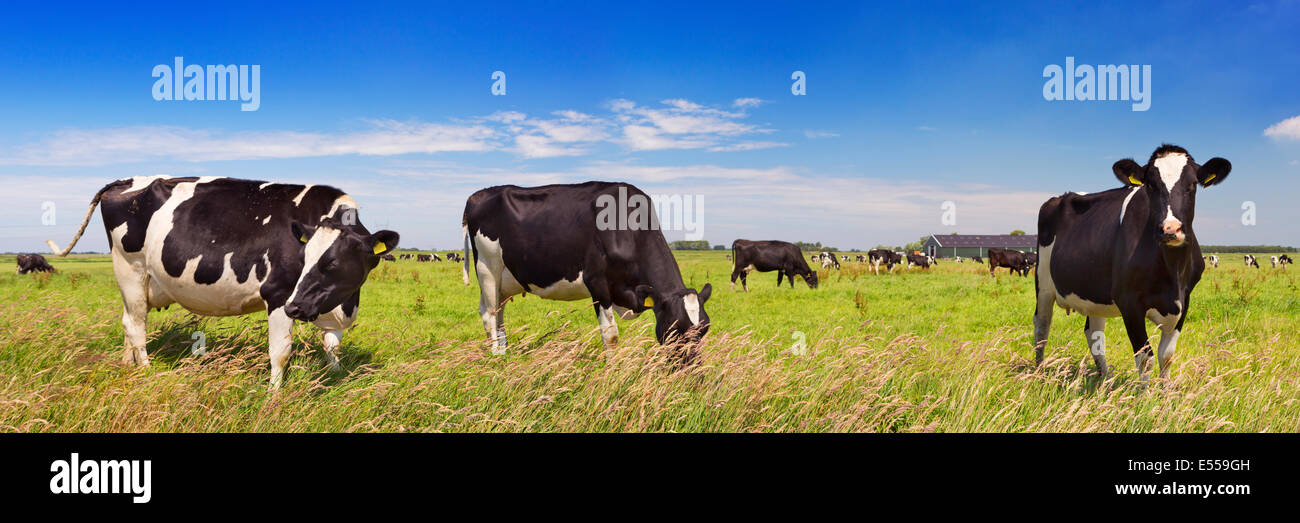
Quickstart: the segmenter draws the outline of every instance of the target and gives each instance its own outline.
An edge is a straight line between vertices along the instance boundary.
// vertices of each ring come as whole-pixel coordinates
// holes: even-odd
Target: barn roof
[[[992,247],[1031,248],[1036,246],[1037,235],[953,235],[931,235],[932,239],[941,247]]]

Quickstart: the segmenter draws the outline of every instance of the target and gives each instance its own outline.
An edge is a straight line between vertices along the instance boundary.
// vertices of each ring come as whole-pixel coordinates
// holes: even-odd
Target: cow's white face
[[[656,318],[656,337],[660,344],[672,341],[694,345],[700,342],[709,329],[710,319],[703,306],[711,294],[711,284],[706,284],[698,293],[693,289],[685,289],[676,293],[664,294],[647,285],[638,285],[636,292],[638,300],[645,302],[649,298],[648,304],[654,311]]]
[[[291,318],[304,321],[313,321],[320,315],[332,310],[359,291],[371,270],[378,265],[380,257],[396,248],[400,236],[396,232],[385,230],[371,234],[361,225],[344,225],[331,218],[322,221],[320,225],[314,228],[293,222],[291,231],[296,239],[304,244],[304,267],[293,292],[285,305],[285,313]]]
[[[1195,163],[1187,152],[1179,147],[1166,145],[1156,150],[1148,164],[1144,167],[1129,159],[1119,161],[1112,167],[1116,177],[1128,187],[1140,187],[1145,193],[1150,204],[1148,222],[1155,225],[1151,232],[1161,245],[1174,248],[1183,246],[1192,230],[1197,186],[1208,187],[1222,181],[1231,170],[1231,164],[1227,160],[1215,157],[1203,166]]]

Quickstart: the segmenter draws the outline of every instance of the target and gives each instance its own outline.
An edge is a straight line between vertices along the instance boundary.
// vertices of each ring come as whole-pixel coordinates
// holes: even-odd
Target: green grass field
[[[270,394],[265,314],[225,318],[199,318],[177,307],[150,314],[149,368],[126,368],[119,363],[122,347],[121,304],[107,255],[49,259],[61,272],[50,275],[16,275],[14,257],[0,257],[0,308],[0,431],[47,432],[554,431],[732,431],[1017,432],[1064,431],[1300,432],[1300,304],[1297,299],[1297,269],[1245,268],[1237,255],[1224,255],[1220,268],[1208,270],[1193,297],[1170,381],[1140,386],[1122,323],[1107,322],[1110,379],[1097,377],[1083,337],[1083,317],[1057,309],[1045,363],[1035,369],[1031,346],[1033,276],[987,275],[987,265],[944,263],[932,269],[874,276],[858,261],[821,274],[821,289],[775,287],[776,273],[753,273],[748,293],[729,291],[730,264],[723,251],[677,252],[688,287],[715,286],[706,308],[714,324],[697,361],[683,368],[653,340],[653,314],[620,323],[621,345],[613,350],[602,346],[590,304],[515,297],[505,308],[511,351],[502,357],[489,355],[478,315],[478,285],[463,286],[458,263],[383,262],[364,287],[360,319],[343,340],[341,372],[328,371],[314,325],[296,325],[294,357],[283,390]],[[206,341],[205,354],[190,351],[199,330]]]

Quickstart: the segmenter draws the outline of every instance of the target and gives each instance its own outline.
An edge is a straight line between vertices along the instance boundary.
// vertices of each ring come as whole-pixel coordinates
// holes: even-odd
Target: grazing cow
[[[291,352],[293,320],[313,322],[323,330],[324,349],[332,367],[338,368],[337,350],[342,332],[350,327],[357,316],[361,288],[371,270],[398,245],[399,234],[386,230],[371,234],[357,219],[358,206],[353,198],[336,188],[318,185],[289,185],[226,178],[149,176],[116,181],[104,186],[94,197],[79,230],[65,250],[47,240],[55,255],[66,256],[83,234],[97,204],[108,234],[114,271],[124,303],[125,362],[146,365],[147,311],[175,303],[200,316],[230,316],[268,310],[272,390],[279,387]]]
[[[974,256],[971,258],[973,262],[979,264],[983,264],[983,259],[979,256]]]
[[[914,253],[907,255],[906,259],[907,261],[907,268],[909,269],[917,265],[923,269],[928,269],[931,264],[931,260],[928,256]]]
[[[451,252],[446,255],[447,261],[459,262],[464,260],[460,253]]]
[[[837,257],[834,255],[827,252],[823,252],[818,256],[823,269],[831,267],[837,269],[841,268]]]
[[[866,259],[864,255],[855,255],[855,261],[860,262],[864,262]]]
[[[1284,270],[1287,265],[1293,263],[1292,259],[1287,255],[1279,255],[1278,259],[1279,265],[1281,265]]]
[[[801,276],[809,287],[815,289],[819,283],[817,275],[802,258],[800,249],[794,244],[782,241],[754,241],[739,239],[732,244],[733,271],[731,275],[731,288],[734,292],[734,284],[737,277],[741,279],[743,289],[747,291],[747,274],[752,271],[767,272],[774,270],[778,272],[778,287],[782,284],[782,277],[788,277],[791,288],[794,284],[793,276]]]
[[[989,271],[990,277],[994,276],[995,269],[1001,267],[1009,268],[1012,274],[1019,272],[1022,276],[1026,276],[1030,266],[1026,254],[1019,251],[997,248],[988,248]]]
[[[1154,151],[1145,167],[1128,158],[1114,163],[1112,170],[1124,187],[1093,194],[1068,193],[1050,199],[1040,208],[1038,242],[1041,257],[1036,276],[1037,301],[1034,319],[1034,341],[1037,362],[1041,363],[1051,323],[1053,304],[1084,314],[1086,339],[1099,371],[1107,375],[1104,334],[1106,317],[1122,317],[1131,344],[1140,378],[1145,383],[1151,352],[1145,320],[1158,324],[1161,333],[1158,351],[1161,378],[1167,378],[1179,335],[1188,310],[1190,295],[1205,269],[1192,225],[1197,186],[1208,187],[1223,182],[1232,168],[1227,160],[1215,157],[1203,165],[1196,164],[1186,150],[1166,143]]]
[[[431,255],[425,254],[419,254],[415,257],[417,262],[431,262],[432,260]]]
[[[1248,268],[1252,266],[1256,268],[1260,268],[1260,267],[1255,256],[1249,254],[1245,254],[1244,259],[1245,264]]]
[[[395,257],[389,254],[385,254],[385,255],[380,256],[381,260],[388,261],[396,261]]]
[[[55,270],[47,261],[44,257],[38,254],[19,254],[16,258],[18,268],[17,271],[18,274],[26,274],[30,272],[55,272]]]
[[[1219,256],[1212,254],[1207,257],[1208,264],[1213,267],[1217,268],[1219,263]]]
[[[407,253],[399,255],[399,259],[405,260],[413,258],[412,254]]]
[[[955,257],[955,262],[958,263],[964,263],[964,259],[962,257],[958,256]]]
[[[872,266],[873,272],[878,276],[879,267],[881,263],[886,264],[888,270],[891,274],[895,266],[902,263],[902,256],[896,252],[886,249],[874,249],[868,252],[868,259]]]
[[[508,297],[526,292],[552,300],[591,300],[607,347],[616,345],[618,334],[615,314],[629,320],[650,309],[656,316],[656,337],[661,344],[679,340],[694,346],[709,330],[709,317],[703,307],[712,292],[709,283],[698,291],[685,286],[678,266],[661,232],[653,226],[649,196],[630,184],[592,181],[580,184],[533,187],[499,186],[481,190],[468,197],[462,222],[465,242],[464,282],[469,285],[469,257],[472,250],[480,292],[480,314],[495,354],[504,353],[506,345],[502,302]]]

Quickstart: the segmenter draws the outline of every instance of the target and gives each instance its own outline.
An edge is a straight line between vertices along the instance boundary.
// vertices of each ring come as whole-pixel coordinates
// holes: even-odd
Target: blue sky
[[[395,4],[279,6],[225,2],[217,10],[173,3],[127,8],[113,5],[11,6],[0,24],[0,184],[0,251],[42,251],[44,239],[67,242],[94,191],[112,179],[153,174],[225,176],[338,186],[358,198],[366,225],[398,230],[405,246],[457,248],[464,198],[477,189],[500,184],[531,185],[599,179],[632,182],[652,194],[703,195],[705,240],[727,244],[736,238],[818,241],[843,248],[899,245],[928,233],[1004,233],[1016,228],[1033,232],[1038,204],[1053,194],[1114,188],[1110,165],[1122,157],[1144,158],[1163,141],[1184,145],[1200,162],[1221,155],[1235,164],[1230,180],[1199,195],[1196,226],[1201,243],[1297,244],[1300,161],[1300,1],[1258,3],[1098,3],[1069,9],[1035,3],[862,5],[660,3],[646,8],[601,4]],[[1042,69],[1069,57],[1081,64],[1140,64],[1152,67],[1151,107],[1138,113],[1125,101],[1046,101]],[[155,101],[151,70],[180,56],[189,64],[260,65],[260,109],[246,113],[231,101]],[[77,250],[105,250],[98,216]],[[806,96],[791,95],[792,71],[806,72]],[[492,72],[506,72],[506,96],[492,96]],[[1241,225],[1242,203],[1256,204],[1257,225]],[[943,201],[956,203],[956,225],[941,224]],[[55,202],[57,222],[42,226],[42,203]]]

